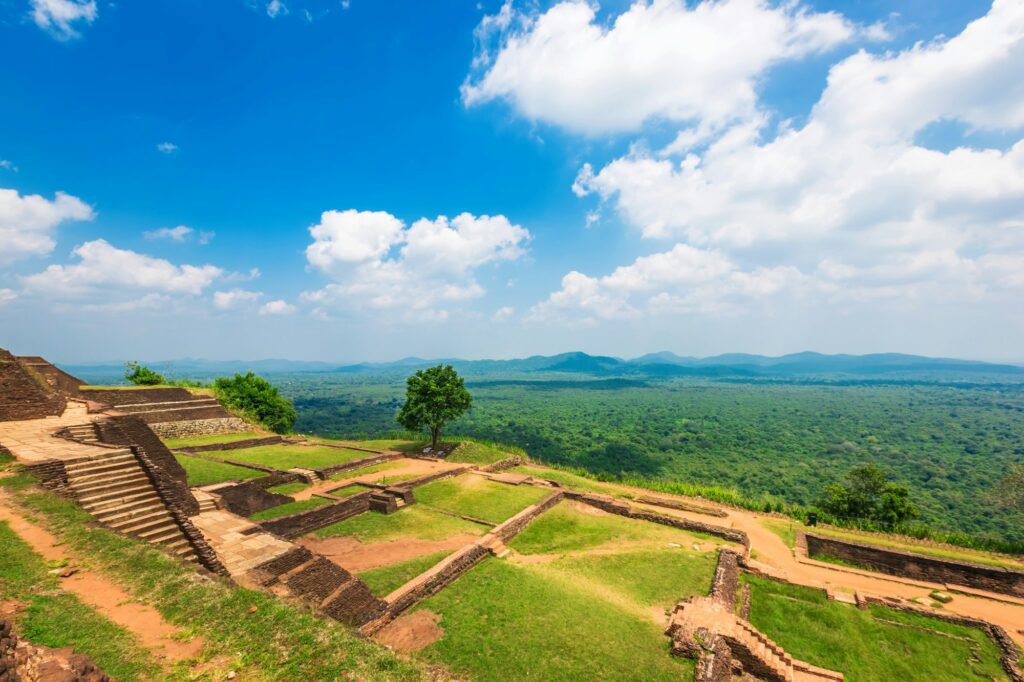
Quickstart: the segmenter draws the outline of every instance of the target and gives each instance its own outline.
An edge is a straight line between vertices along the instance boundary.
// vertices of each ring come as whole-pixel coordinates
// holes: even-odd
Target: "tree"
[[[295,408],[288,399],[280,395],[278,389],[264,379],[250,372],[243,376],[236,373],[233,378],[219,377],[214,384],[214,391],[219,401],[230,409],[239,410],[249,418],[259,423],[275,433],[287,433],[293,426],[297,416]]]
[[[827,486],[818,506],[824,511],[841,519],[865,519],[891,526],[917,516],[917,509],[910,500],[909,491],[905,487],[888,481],[888,474],[873,465],[865,465],[849,470],[844,483],[838,483]]]
[[[157,372],[134,361],[130,361],[126,363],[125,378],[134,385],[156,385],[166,383],[165,377]]]
[[[1011,465],[1008,473],[996,487],[991,496],[998,505],[1012,509],[1024,511],[1024,463],[1017,463]]]
[[[407,391],[406,400],[397,417],[398,422],[408,431],[418,431],[427,427],[431,433],[431,447],[436,450],[445,425],[465,413],[471,407],[472,397],[464,385],[464,381],[451,365],[439,365],[427,369],[418,371],[407,379]]]

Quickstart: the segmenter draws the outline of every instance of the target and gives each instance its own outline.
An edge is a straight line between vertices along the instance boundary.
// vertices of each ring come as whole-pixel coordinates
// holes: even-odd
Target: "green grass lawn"
[[[234,480],[255,478],[265,476],[265,472],[180,454],[175,454],[176,459],[186,471],[188,484],[195,487]]]
[[[106,617],[79,601],[74,594],[62,590],[57,578],[47,574],[50,566],[4,523],[0,521],[0,599],[22,602],[28,607],[15,616],[15,625],[18,635],[37,644],[58,648],[72,645],[80,653],[87,654],[108,674],[117,679],[134,680],[163,679],[168,674],[131,633],[110,621]]]
[[[441,551],[387,566],[368,570],[357,574],[367,585],[374,594],[380,597],[384,597],[433,566],[451,553],[447,551]]]
[[[670,656],[668,638],[663,635],[663,625],[605,600],[587,585],[575,585],[511,563],[489,557],[446,589],[422,603],[420,607],[440,614],[444,637],[420,653],[427,659],[442,662],[473,680],[692,680],[693,662]]]
[[[509,470],[510,472],[558,482],[569,489],[584,492],[590,492],[611,495],[618,497],[633,497],[625,492],[622,487],[589,479],[572,473],[556,469],[529,465],[520,465]]]
[[[88,557],[86,565],[103,572],[135,596],[152,604],[168,621],[205,640],[202,658],[211,668],[202,679],[224,679],[228,669],[236,672],[239,678],[252,681],[362,679],[379,681],[435,679],[433,674],[416,661],[400,659],[390,651],[364,639],[337,622],[316,617],[306,609],[267,593],[239,588],[224,581],[197,579],[196,572],[145,543],[90,525],[91,517],[67,500],[37,489],[7,484],[6,488],[79,557]],[[53,631],[65,639],[47,644],[77,644],[72,635],[92,644],[88,650],[102,667],[122,680],[145,679],[143,675],[134,675],[127,666],[146,667],[142,662],[134,661],[128,649],[106,655],[99,649],[119,646],[119,632],[77,634],[77,624],[64,618],[53,618]],[[25,554],[13,543],[0,537],[0,552],[11,551],[16,558]],[[193,679],[187,669],[159,675],[157,679]],[[50,594],[31,595],[16,584],[16,599],[26,600]],[[0,560],[0,572],[11,571],[12,560]],[[39,631],[21,632],[35,638]]]
[[[270,492],[285,495],[292,495],[309,487],[311,485],[302,481],[293,482],[267,488],[268,492]]]
[[[331,501],[327,499],[315,496],[305,500],[301,500],[283,504],[251,515],[250,518],[255,521],[271,519],[277,518],[317,508],[330,503]]]
[[[409,538],[423,540],[441,540],[460,534],[483,535],[487,530],[484,526],[446,515],[417,504],[404,508],[393,514],[364,513],[315,531],[317,537],[352,536],[365,543],[384,542]]]
[[[164,444],[171,449],[182,447],[207,445],[236,442],[237,441],[265,437],[269,434],[263,434],[255,432],[242,432],[238,433],[231,433],[207,435],[195,436],[183,438],[175,438],[163,439]]]
[[[689,549],[695,543],[718,546],[725,543],[718,538],[609,514],[595,514],[579,510],[572,504],[563,502],[536,519],[520,534],[509,543],[510,548],[524,554],[543,554],[577,552],[615,543],[620,545],[625,542],[667,546],[672,543]]]
[[[887,682],[893,680],[932,682],[959,682],[969,679],[1008,679],[999,662],[999,650],[983,631],[925,617],[876,606],[861,610],[851,605],[828,601],[821,591],[745,575],[742,579],[752,586],[751,622],[767,636],[777,642],[789,653],[812,664],[843,672],[851,682]]]
[[[447,461],[483,465],[493,464],[502,460],[512,457],[514,453],[506,449],[502,446],[480,441],[467,440],[461,442],[446,459]]]
[[[432,482],[415,490],[415,496],[419,503],[495,523],[501,523],[527,507],[539,501],[551,493],[550,490],[526,485],[514,486],[493,482],[481,476],[473,475],[465,475]]]
[[[368,453],[355,450],[341,449],[327,446],[283,444],[233,450],[208,452],[206,455],[285,470],[297,467],[315,469],[372,456]]]
[[[394,461],[392,462],[385,462],[364,467],[357,469],[335,473],[330,476],[330,480],[343,480],[347,479],[395,469],[404,466],[401,462]],[[368,454],[366,456],[373,456]]]

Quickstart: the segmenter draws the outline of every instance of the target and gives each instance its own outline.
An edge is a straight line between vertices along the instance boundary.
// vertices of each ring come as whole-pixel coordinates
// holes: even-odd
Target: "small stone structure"
[[[16,636],[9,621],[0,620],[0,682],[108,682],[109,677],[93,663],[89,657],[81,654],[76,654],[71,647],[55,649],[31,643]]]
[[[264,530],[279,536],[290,539],[298,537],[333,524],[369,510],[371,490],[357,494],[338,502],[325,505],[303,512],[264,521],[260,524]]]
[[[1024,572],[1008,569],[934,557],[811,534],[804,532],[808,557],[825,555],[876,571],[905,578],[944,584],[957,585],[1024,598]]]

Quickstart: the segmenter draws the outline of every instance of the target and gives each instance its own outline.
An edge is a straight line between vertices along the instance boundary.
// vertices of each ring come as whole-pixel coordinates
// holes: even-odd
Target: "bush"
[[[266,380],[250,372],[243,376],[236,373],[233,378],[218,378],[213,387],[218,400],[228,408],[242,412],[249,419],[257,422],[266,428],[276,433],[287,433],[293,426],[297,415],[294,407],[289,400],[280,395],[277,389]]]
[[[134,385],[157,385],[166,383],[165,377],[157,372],[134,361],[126,362],[125,378]]]

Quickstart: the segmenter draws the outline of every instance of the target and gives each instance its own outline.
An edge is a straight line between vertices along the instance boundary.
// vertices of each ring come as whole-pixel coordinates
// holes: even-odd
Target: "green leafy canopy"
[[[165,377],[157,372],[134,361],[130,361],[126,363],[125,378],[134,385],[157,385],[166,383]]]
[[[406,400],[397,417],[398,422],[409,431],[417,431],[426,428],[432,432],[432,446],[436,448],[445,425],[463,414],[471,407],[472,397],[465,387],[464,381],[451,365],[440,365],[419,371],[407,379]]]
[[[286,433],[293,427],[297,414],[291,402],[280,394],[277,388],[264,379],[250,372],[245,375],[235,374],[233,378],[218,378],[214,385],[215,394],[220,402],[229,408],[241,411],[250,418],[258,422],[275,433]]]

